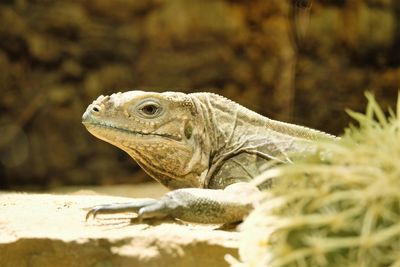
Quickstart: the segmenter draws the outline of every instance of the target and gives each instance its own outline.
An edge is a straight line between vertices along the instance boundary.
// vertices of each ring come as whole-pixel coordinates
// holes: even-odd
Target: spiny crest
[[[304,138],[305,137],[312,139],[319,139],[324,137],[327,138],[339,138],[335,136],[324,132],[303,126],[288,123],[277,121],[270,119],[268,119],[269,127],[273,130],[278,131],[276,132],[286,133],[296,137]]]

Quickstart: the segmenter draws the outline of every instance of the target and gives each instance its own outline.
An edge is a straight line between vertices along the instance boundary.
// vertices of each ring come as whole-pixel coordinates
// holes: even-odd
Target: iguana
[[[134,199],[130,202],[100,205],[91,208],[86,218],[102,213],[114,213],[130,211],[136,212],[139,218],[160,217],[171,216],[185,221],[201,223],[230,223],[242,220],[253,208],[254,202],[251,196],[259,193],[258,188],[249,182],[271,166],[271,162],[290,163],[290,152],[307,153],[314,149],[313,141],[322,138],[334,138],[333,136],[313,129],[272,120],[256,113],[222,96],[211,93],[196,93],[166,92],[162,93],[138,91],[130,91],[122,93],[116,93],[109,96],[99,96],[87,109],[83,115],[82,121],[88,131],[98,138],[118,147],[126,152],[153,178],[171,190],[159,199]]]

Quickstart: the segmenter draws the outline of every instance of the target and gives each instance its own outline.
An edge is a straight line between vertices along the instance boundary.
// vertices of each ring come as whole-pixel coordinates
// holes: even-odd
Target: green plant
[[[294,164],[280,167],[267,172],[263,175],[263,179],[278,178],[276,186],[265,192],[261,203],[243,224],[243,236],[240,247],[240,256],[244,266],[266,266],[270,267],[287,266],[400,266],[400,118],[400,97],[398,100],[396,114],[391,109],[387,118],[371,94],[367,93],[368,105],[365,114],[347,111],[359,123],[359,127],[350,126],[340,140],[319,143],[317,151],[312,155],[304,158]]]

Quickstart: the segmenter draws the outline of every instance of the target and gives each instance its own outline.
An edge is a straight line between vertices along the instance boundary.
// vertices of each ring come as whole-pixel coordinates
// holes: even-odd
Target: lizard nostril
[[[92,110],[92,111],[97,113],[100,112],[101,109],[99,105],[93,105]]]

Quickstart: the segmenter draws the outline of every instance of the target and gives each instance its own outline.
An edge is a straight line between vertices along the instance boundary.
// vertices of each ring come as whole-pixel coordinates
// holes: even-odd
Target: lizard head
[[[89,132],[98,138],[118,147],[126,152],[152,177],[171,189],[185,187],[202,187],[202,179],[208,166],[208,159],[200,147],[202,131],[199,127],[196,108],[190,97],[185,93],[169,92],[161,93],[138,91],[129,91],[122,93],[118,93],[107,96],[100,96],[89,105],[82,118],[83,123]]]

